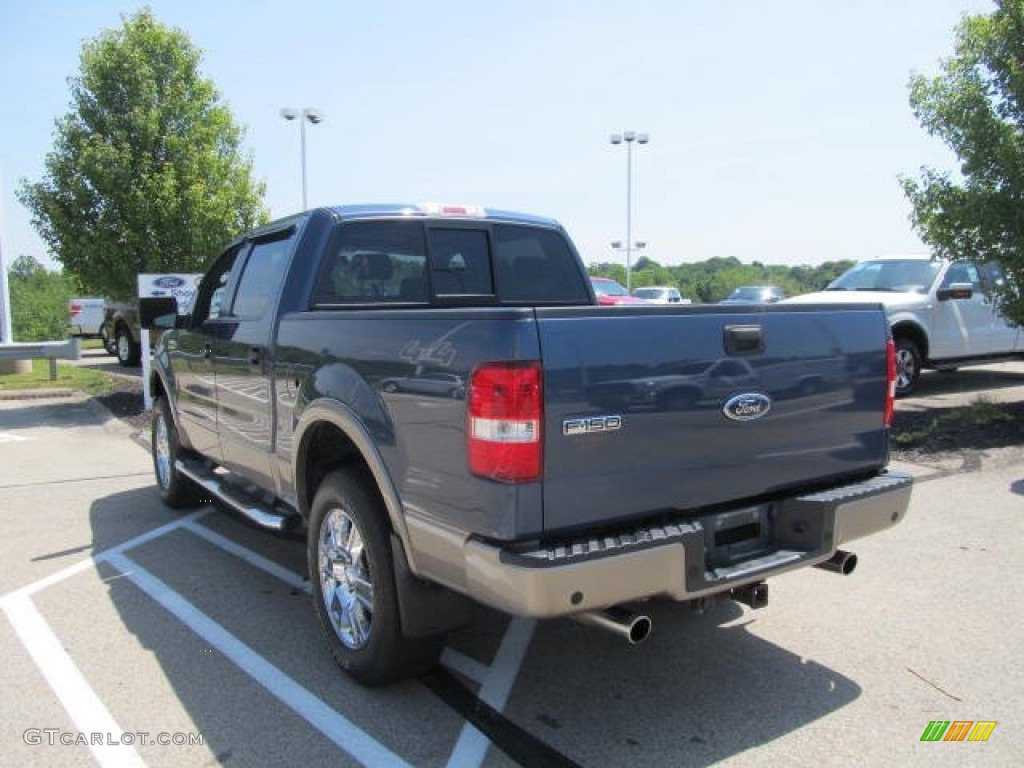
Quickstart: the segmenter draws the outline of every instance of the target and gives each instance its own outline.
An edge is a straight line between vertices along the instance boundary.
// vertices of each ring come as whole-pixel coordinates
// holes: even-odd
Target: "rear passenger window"
[[[535,304],[553,303],[560,304],[589,304],[589,295],[575,258],[564,237],[552,230],[526,226],[498,224],[494,227],[497,280],[500,300],[504,302]]]
[[[430,268],[434,291],[437,296],[489,296],[494,294],[487,233],[483,230],[432,228],[428,233],[430,248]]]
[[[349,303],[425,302],[429,300],[422,224],[414,221],[348,222],[339,227],[321,265],[313,300],[316,305],[344,304]]]

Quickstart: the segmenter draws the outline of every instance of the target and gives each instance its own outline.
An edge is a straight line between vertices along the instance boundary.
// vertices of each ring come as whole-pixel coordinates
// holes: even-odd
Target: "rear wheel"
[[[906,338],[897,338],[895,342],[896,372],[896,384],[895,393],[897,397],[903,397],[913,392],[919,381],[922,365],[922,360],[920,350],[914,342]]]
[[[101,327],[100,332],[101,341],[106,352],[111,355],[116,355],[117,349],[116,340],[111,337],[111,333],[108,326],[105,322]]]
[[[394,566],[390,545],[390,531],[385,510],[376,495],[372,493],[369,479],[364,473],[348,470],[331,472],[323,481],[312,505],[309,528],[308,557],[314,581],[314,607],[335,661],[354,679],[365,685],[379,685],[418,674],[435,665],[442,649],[443,635],[412,639],[405,636],[402,631]]]
[[[199,487],[176,469],[175,464],[182,452],[176,427],[170,413],[170,408],[165,398],[160,397],[155,401],[153,410],[152,431],[152,454],[155,475],[161,498],[166,505],[172,508],[195,506],[199,502],[201,494]]]
[[[116,353],[119,363],[124,367],[130,367],[137,366],[141,360],[141,347],[132,338],[130,333],[126,327],[120,327],[116,333]]]

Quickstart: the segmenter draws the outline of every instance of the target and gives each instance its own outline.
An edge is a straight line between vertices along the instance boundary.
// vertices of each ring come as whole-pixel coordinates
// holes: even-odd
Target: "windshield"
[[[739,299],[756,302],[765,301],[772,298],[773,291],[770,287],[754,286],[744,286],[735,289],[727,298],[735,300]]]
[[[608,279],[594,279],[592,282],[595,292],[601,295],[612,296],[628,296],[626,289],[615,281]]]
[[[634,295],[641,298],[650,299],[658,299],[667,297],[668,289],[648,288],[639,288],[634,291]]]
[[[941,268],[941,262],[916,259],[907,259],[903,260],[891,259],[892,260],[867,261],[858,263],[829,285],[827,291],[877,291],[927,293]]]

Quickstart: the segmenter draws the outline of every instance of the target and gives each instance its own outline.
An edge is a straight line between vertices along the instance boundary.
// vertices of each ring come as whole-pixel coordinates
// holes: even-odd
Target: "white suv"
[[[689,304],[692,302],[688,299],[684,299],[677,288],[672,286],[646,286],[633,289],[633,296],[643,299],[651,303],[660,304]]]
[[[1012,326],[994,309],[987,290],[1004,279],[1000,267],[994,263],[976,264],[972,262],[935,259],[926,255],[888,256],[859,262],[828,286],[825,291],[791,298],[786,303],[835,303],[880,302],[886,310],[897,351],[897,396],[913,392],[923,368],[952,370],[964,365],[984,363],[1024,355],[1024,332]]]

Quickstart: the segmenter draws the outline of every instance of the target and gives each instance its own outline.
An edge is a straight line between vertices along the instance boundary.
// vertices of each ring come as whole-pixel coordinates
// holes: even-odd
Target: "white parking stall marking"
[[[242,546],[222,535],[194,522],[188,522],[183,526],[186,530],[251,565],[271,575],[298,590],[311,593],[310,583],[300,575]]]
[[[536,626],[536,620],[515,617],[510,622],[495,657],[483,681],[478,698],[499,712],[503,710],[522,665]],[[491,742],[472,725],[466,722],[447,764],[451,768],[477,768],[482,765]]]
[[[477,683],[482,685],[486,678],[490,668],[486,665],[468,656],[446,646],[441,657],[441,663],[446,667]]]
[[[370,766],[408,766],[402,759],[268,661],[156,577],[129,559],[124,553],[181,528],[299,590],[311,592],[311,584],[301,576],[196,522],[212,510],[207,506],[15,590],[0,598],[0,605],[47,682],[81,732],[119,734],[123,732],[78,669],[31,600],[32,595],[105,562],[212,646],[346,753]],[[537,622],[518,618],[510,622],[491,666],[446,647],[440,661],[446,666],[480,685],[479,698],[499,712],[504,708],[525,656]],[[465,723],[447,764],[453,768],[475,768],[483,764],[491,742],[470,724]],[[112,736],[109,746],[89,746],[101,766],[143,766],[143,761],[133,747],[116,744]]]
[[[139,535],[123,543],[71,565],[37,581],[13,591],[2,598],[2,602],[19,597],[27,597],[51,586],[55,585],[68,578],[106,561],[111,556],[127,551],[187,525],[210,513],[210,508],[204,508]]]
[[[195,607],[167,585],[122,554],[108,557],[107,562],[190,629],[220,651],[223,655],[345,752],[366,765],[379,766],[409,766],[404,760],[370,736]]]
[[[3,610],[22,643],[81,734],[103,734],[107,744],[90,743],[89,748],[96,761],[105,768],[131,768],[145,765],[135,748],[120,743],[123,731],[91,687],[29,597],[25,595],[3,598]]]

